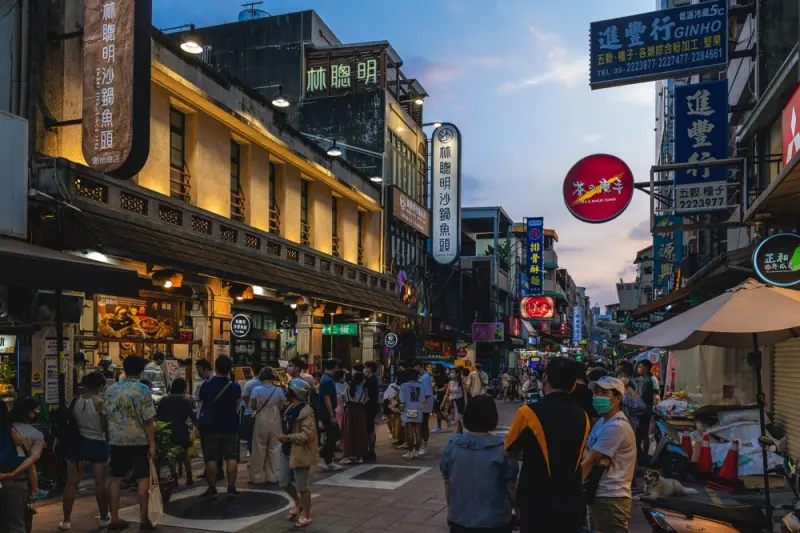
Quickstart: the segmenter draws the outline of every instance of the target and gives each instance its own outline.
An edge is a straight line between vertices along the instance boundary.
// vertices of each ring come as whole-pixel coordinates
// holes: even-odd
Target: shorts
[[[126,478],[128,474],[132,469],[132,478],[137,479],[147,479],[150,475],[150,462],[148,456],[149,445],[120,446],[110,445],[110,476],[113,478]]]
[[[289,457],[281,452],[281,466],[279,476],[279,483],[280,487],[285,489],[288,486],[293,484],[297,491],[309,491],[308,477],[309,475],[310,467],[292,468],[289,465]]]
[[[65,455],[66,459],[70,461],[96,463],[107,463],[109,459],[109,454],[108,443],[104,440],[90,439],[81,435],[76,445],[68,450]]]
[[[217,433],[201,432],[201,445],[205,462],[214,461],[218,461],[221,457],[224,461],[237,459],[239,442],[238,433]]]
[[[465,403],[464,398],[457,398],[452,401],[453,404],[454,420],[459,422],[463,420],[463,415],[465,407]]]

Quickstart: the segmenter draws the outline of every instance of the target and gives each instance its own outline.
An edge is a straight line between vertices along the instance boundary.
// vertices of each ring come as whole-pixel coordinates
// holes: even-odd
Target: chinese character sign
[[[323,63],[317,65],[319,58],[314,62],[315,66],[309,66],[306,71],[306,94],[312,96],[316,93],[339,92],[351,91],[355,88],[367,88],[377,86],[379,79],[379,62],[377,58],[368,58],[355,61],[355,68],[348,62],[328,64],[327,56]]]
[[[583,338],[583,308],[580,306],[576,306],[573,308],[572,325],[572,338],[573,344],[577,346]]]
[[[590,23],[590,84],[593,89],[673,77],[676,73],[696,71],[726,64],[728,56],[726,0],[716,0],[707,2],[620,18]]]
[[[453,264],[459,256],[460,238],[461,198],[460,194],[461,174],[460,164],[461,160],[460,142],[461,138],[459,130],[453,124],[445,123],[433,131],[432,144],[432,192],[431,203],[432,207],[431,220],[431,253],[436,262],[443,265]]]
[[[522,298],[520,308],[522,318],[531,319],[552,319],[555,315],[555,302],[553,297],[538,296],[540,297],[530,297]]]
[[[754,269],[761,280],[769,284],[781,287],[792,287],[800,284],[800,235],[788,233],[778,233],[763,240],[756,249],[753,256]]]
[[[544,282],[544,226],[542,217],[527,218],[527,234],[525,267],[528,279],[528,292],[521,295],[523,296],[539,296],[543,295],[544,289],[543,280]]]
[[[612,220],[621,214],[628,206],[633,196],[634,188],[634,179],[631,171],[625,162],[615,156],[607,154],[594,154],[581,159],[569,171],[563,183],[562,192],[565,205],[572,215],[587,223],[602,223]]]
[[[130,178],[140,170],[147,158],[149,150],[150,102],[150,58],[151,0],[86,0],[84,6],[83,112],[83,132],[82,147],[85,160],[94,169],[123,178]]]
[[[653,285],[655,289],[667,293],[673,289],[674,273],[683,260],[683,237],[682,232],[669,232],[665,233],[653,233]],[[682,217],[656,216],[655,223],[657,227],[667,227],[681,224]]]
[[[782,114],[782,131],[783,143],[784,165],[788,165],[793,157],[800,151],[800,85],[795,90],[792,96],[784,108]]]
[[[728,80],[721,80],[712,82],[675,87],[675,163],[700,162],[727,158],[728,151]],[[702,184],[727,182],[727,169],[723,167],[707,167],[675,172],[675,186],[702,183]]]

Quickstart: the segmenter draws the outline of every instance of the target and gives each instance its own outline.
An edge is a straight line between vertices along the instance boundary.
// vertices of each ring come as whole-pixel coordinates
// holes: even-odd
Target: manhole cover
[[[350,479],[364,481],[398,482],[407,478],[417,473],[418,469],[408,468],[403,468],[388,466],[377,466],[355,476]]]
[[[194,496],[172,501],[164,507],[165,513],[174,517],[196,520],[211,519],[234,519],[267,514],[277,511],[285,507],[288,501],[285,497],[277,494],[262,492],[241,492],[238,496],[232,497],[222,494],[212,498],[202,498],[198,496]]]

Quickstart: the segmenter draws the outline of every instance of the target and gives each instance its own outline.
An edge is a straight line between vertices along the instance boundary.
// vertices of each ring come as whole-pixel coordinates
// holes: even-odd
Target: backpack
[[[56,449],[60,454],[78,445],[80,438],[80,432],[78,422],[74,414],[74,408],[79,396],[75,396],[67,409],[59,408],[56,413],[54,429],[54,434],[57,440]]]

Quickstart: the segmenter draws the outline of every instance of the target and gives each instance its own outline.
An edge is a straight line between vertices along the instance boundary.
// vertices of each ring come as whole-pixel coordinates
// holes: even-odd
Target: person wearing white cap
[[[621,409],[622,400],[625,394],[625,386],[621,380],[608,375],[588,384],[594,395],[592,404],[600,417],[593,427],[588,438],[582,462],[583,476],[590,486],[596,486],[593,497],[589,493],[586,500],[589,506],[590,528],[602,533],[627,533],[632,505],[631,487],[635,471],[637,453],[635,436],[631,426]]]

